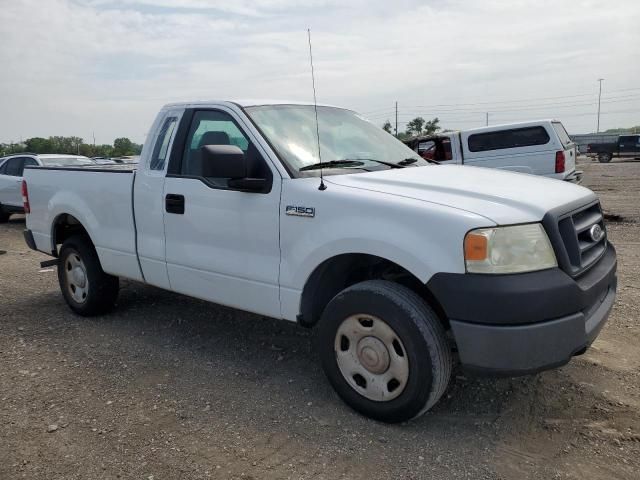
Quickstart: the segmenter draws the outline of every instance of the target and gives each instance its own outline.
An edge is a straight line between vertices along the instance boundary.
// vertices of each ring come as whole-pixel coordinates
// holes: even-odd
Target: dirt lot
[[[132,283],[124,284],[117,311],[103,318],[85,319],[70,314],[59,293],[54,270],[39,272],[39,262],[47,257],[28,250],[21,238],[24,221],[19,217],[0,227],[0,289],[0,479],[136,478],[145,479],[239,478],[270,479],[400,478],[635,479],[640,477],[640,181],[640,162],[616,162],[605,165],[584,161],[585,184],[600,194],[609,219],[608,230],[619,256],[619,295],[611,319],[592,348],[563,368],[533,377],[500,380],[475,378],[457,370],[449,390],[434,410],[415,422],[393,426],[377,423],[355,414],[338,399],[325,380],[311,345],[311,332],[292,324],[257,317]]]

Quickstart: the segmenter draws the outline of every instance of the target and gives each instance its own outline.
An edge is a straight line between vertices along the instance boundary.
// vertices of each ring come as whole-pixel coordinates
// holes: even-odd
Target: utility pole
[[[597,129],[596,133],[599,133],[600,120],[601,102],[602,84],[602,80],[603,82],[604,78],[600,78],[598,79],[599,85],[598,105],[597,120]]]
[[[395,105],[395,135],[397,138],[398,134],[398,103],[396,100]]]
[[[486,112],[486,126],[490,125],[489,124],[489,112]]]

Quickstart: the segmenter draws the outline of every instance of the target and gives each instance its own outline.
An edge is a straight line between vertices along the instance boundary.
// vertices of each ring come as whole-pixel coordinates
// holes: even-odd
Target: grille
[[[597,262],[605,252],[606,248],[607,237],[601,209],[599,201],[559,220],[558,226],[561,237],[568,256],[571,272],[574,275],[581,273]],[[591,232],[594,225],[599,226],[602,233],[600,238],[593,239]]]

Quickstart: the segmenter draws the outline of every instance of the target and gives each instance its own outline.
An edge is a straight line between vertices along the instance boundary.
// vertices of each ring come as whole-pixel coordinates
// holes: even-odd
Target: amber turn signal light
[[[488,255],[488,240],[486,236],[473,233],[468,233],[465,238],[464,243],[464,249],[465,259],[468,261],[478,261],[485,260]]]

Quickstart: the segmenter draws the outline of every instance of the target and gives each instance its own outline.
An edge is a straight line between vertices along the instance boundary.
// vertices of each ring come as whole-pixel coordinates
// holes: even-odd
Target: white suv
[[[539,175],[579,183],[583,172],[576,171],[575,159],[577,155],[576,146],[567,133],[562,123],[556,120],[540,120],[529,122],[490,126],[456,132],[444,132],[429,136],[419,137],[404,142],[425,159],[443,164],[460,164],[481,167],[503,169],[523,173]]]
[[[21,188],[23,172],[25,166],[74,166],[91,165],[94,163],[88,158],[83,156],[59,154],[42,154],[20,153],[0,158],[0,223],[7,222],[11,214],[18,213],[23,213],[23,202],[21,192]]]

